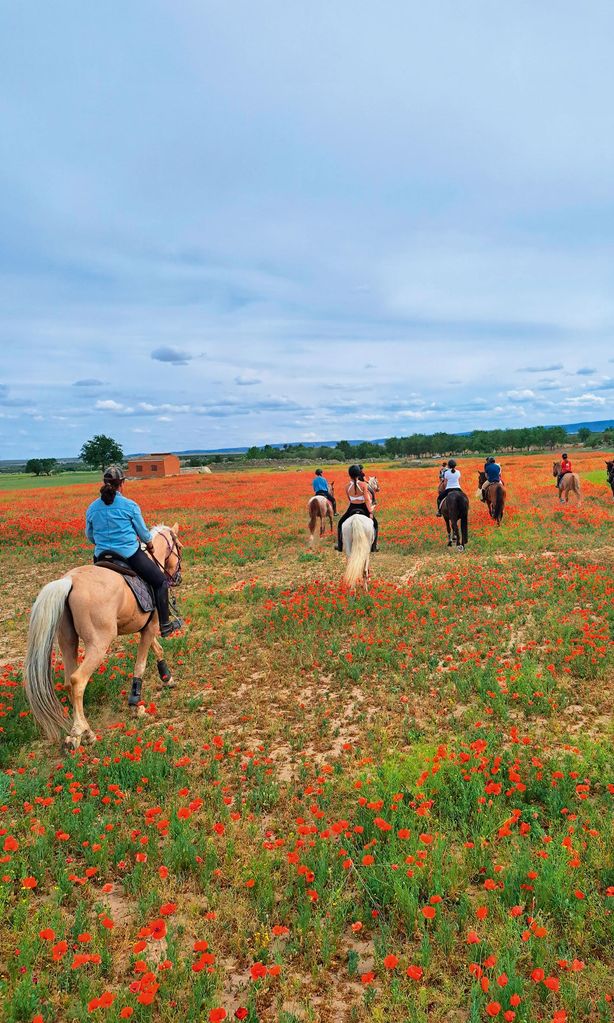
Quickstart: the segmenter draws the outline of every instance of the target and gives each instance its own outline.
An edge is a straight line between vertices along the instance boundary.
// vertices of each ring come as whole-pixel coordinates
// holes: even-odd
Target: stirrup
[[[160,625],[160,633],[162,637],[167,637],[181,630],[184,624],[181,619],[174,619]]]

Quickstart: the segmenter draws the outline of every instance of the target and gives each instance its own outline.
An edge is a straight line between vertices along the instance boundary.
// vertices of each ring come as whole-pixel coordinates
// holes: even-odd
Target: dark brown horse
[[[490,516],[499,526],[502,520],[505,506],[506,496],[506,491],[503,482],[490,483],[486,488],[487,477],[485,471],[479,471],[478,476],[479,488],[484,496],[484,500],[487,505]]]
[[[440,506],[440,510],[445,522],[448,536],[448,547],[452,547],[455,543],[458,551],[463,551],[468,541],[468,520],[469,500],[466,494],[459,488],[453,488],[448,490]]]
[[[614,460],[606,460],[606,470],[607,480],[612,490],[613,498],[614,500]]]

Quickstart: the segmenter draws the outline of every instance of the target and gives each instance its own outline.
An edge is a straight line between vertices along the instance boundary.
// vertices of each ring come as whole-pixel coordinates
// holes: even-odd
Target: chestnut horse
[[[570,472],[566,472],[558,486],[560,503],[568,503],[570,493],[575,493],[579,502],[581,502],[581,495],[579,477],[576,473]],[[555,478],[559,476],[562,462],[558,461],[553,463],[552,474]]]
[[[488,487],[483,490],[482,489],[487,479],[485,471],[478,472],[478,483],[480,491],[484,494],[485,502],[487,505],[490,516],[499,526],[502,520],[505,506],[506,496],[505,486],[502,482],[490,483]]]
[[[614,460],[606,460],[606,477],[609,484],[612,490],[613,500],[614,498]]]
[[[312,546],[314,544],[318,518],[320,521],[319,535],[321,539],[324,536],[326,528],[326,521],[328,518],[331,534],[333,530],[333,508],[331,502],[325,497],[318,495],[314,495],[308,502],[307,508],[309,515],[308,527],[310,536],[309,542]],[[334,483],[329,483],[329,490],[334,498]]]
[[[66,731],[65,749],[72,750],[97,739],[84,714],[83,697],[89,679],[105,657],[112,641],[119,635],[140,633],[129,702],[134,708],[140,704],[142,677],[150,647],[154,647],[160,676],[164,684],[172,685],[173,681],[163,658],[163,649],[157,637],[158,623],[157,612],[145,613],[141,610],[131,589],[117,572],[89,564],[74,568],[59,579],[49,583],[40,591],[31,612],[24,672],[26,696],[35,719],[46,737],[57,740]],[[176,585],[180,582],[181,544],[177,537],[178,527],[176,522],[172,528],[160,524],[151,530],[155,559],[163,568],[169,584]],[[56,634],[63,659],[65,679],[73,707],[73,726],[55,694],[55,677],[52,664],[52,654]],[[78,654],[80,637],[84,646],[83,660],[79,665]]]

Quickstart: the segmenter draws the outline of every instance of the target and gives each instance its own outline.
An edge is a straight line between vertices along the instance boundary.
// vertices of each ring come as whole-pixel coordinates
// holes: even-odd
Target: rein
[[[164,573],[169,588],[179,586],[182,580],[181,569],[181,555],[179,546],[175,534],[170,529],[172,540],[172,544],[168,539],[165,533],[161,531],[157,534],[163,537],[167,545],[167,555],[162,564],[152,552],[150,555],[152,559]],[[175,553],[177,558],[177,565],[175,570],[171,575],[166,568],[166,562],[172,553]]]

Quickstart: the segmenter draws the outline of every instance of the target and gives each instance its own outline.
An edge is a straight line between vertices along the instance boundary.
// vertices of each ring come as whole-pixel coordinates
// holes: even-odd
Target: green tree
[[[83,444],[80,453],[80,457],[82,461],[93,469],[100,469],[102,471],[111,464],[116,463],[122,463],[124,459],[123,451],[120,445],[113,439],[105,435],[96,435],[89,441]]]
[[[41,459],[36,458],[32,458],[27,461],[25,467],[25,472],[29,474],[40,476],[42,472],[42,466]]]

